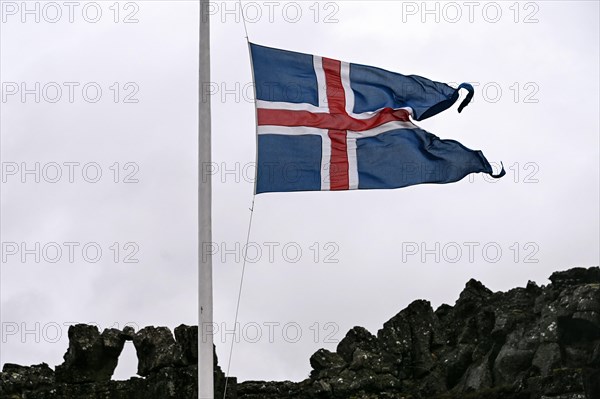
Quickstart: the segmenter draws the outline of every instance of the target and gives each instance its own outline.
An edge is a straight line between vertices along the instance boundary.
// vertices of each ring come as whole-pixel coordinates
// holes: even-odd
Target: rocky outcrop
[[[384,324],[376,335],[359,326],[352,328],[339,343],[335,352],[321,349],[310,357],[311,373],[306,380],[299,382],[278,382],[248,381],[238,384],[234,377],[228,380],[228,398],[253,399],[393,399],[410,399],[427,398],[452,399],[600,399],[600,268],[578,268],[555,273],[550,277],[551,284],[540,287],[530,282],[526,287],[495,293],[476,280],[469,281],[453,307],[445,304],[434,310],[428,301],[415,301]],[[28,367],[6,364],[0,376],[0,398],[16,399],[101,398],[132,399],[197,398],[197,327],[182,326],[176,327],[174,336],[165,327],[147,327],[137,332],[130,330],[106,330],[101,333],[93,326],[77,325],[69,330],[69,347],[62,364],[54,371],[45,364]],[[133,341],[138,357],[138,373],[141,377],[123,381],[110,380],[126,340]],[[225,379],[215,357],[215,396],[222,398]]]
[[[101,335],[96,326],[84,325],[73,325],[69,330],[69,348],[64,357],[64,363],[56,368],[55,378],[57,382],[72,383],[86,383],[110,381],[114,371],[118,363],[118,359],[124,347],[127,336],[118,329],[106,329]]]
[[[130,327],[122,330],[108,329],[99,334],[98,327],[80,324],[69,327],[69,347],[64,357],[64,363],[56,367],[54,372],[47,364],[25,367],[6,363],[0,375],[0,399],[174,399],[197,398],[198,352],[197,347],[198,327],[181,325],[175,329],[175,338],[168,328],[150,326],[135,332]],[[126,341],[133,341],[138,359],[138,373],[142,378],[135,377],[125,381],[112,381],[111,378]],[[217,358],[215,353],[214,360],[215,369],[214,376],[216,391],[223,392],[226,377],[217,364]],[[230,378],[227,399],[236,398],[236,378]]]
[[[361,327],[352,328],[339,343],[335,352],[321,349],[310,358],[312,369],[309,379],[298,383],[283,382],[273,383],[247,381],[238,385],[238,397],[246,399],[313,398],[341,399],[354,398],[404,398],[557,399],[600,399],[600,268],[578,268],[552,274],[551,284],[542,288],[531,282],[524,288],[517,288],[505,293],[494,293],[476,280],[469,281],[454,306],[444,305],[434,310],[428,301],[417,300],[388,321],[375,335]]]

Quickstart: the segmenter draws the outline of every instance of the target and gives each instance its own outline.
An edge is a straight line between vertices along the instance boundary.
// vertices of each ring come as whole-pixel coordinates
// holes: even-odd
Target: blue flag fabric
[[[258,147],[256,193],[277,192],[363,189],[390,189],[425,183],[448,183],[460,180],[470,173],[482,172],[498,178],[504,175],[504,170],[494,176],[491,166],[481,151],[470,150],[455,140],[443,140],[413,124],[412,120],[423,120],[449,108],[458,100],[460,88],[466,89],[468,94],[459,107],[459,113],[473,97],[473,86],[464,83],[456,88],[415,75],[404,75],[369,66],[343,62],[333,59],[250,44],[256,93]]]

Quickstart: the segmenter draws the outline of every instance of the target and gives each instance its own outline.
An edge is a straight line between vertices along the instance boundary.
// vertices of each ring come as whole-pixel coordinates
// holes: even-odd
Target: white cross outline
[[[299,126],[257,125],[257,135],[274,134],[294,136],[301,135],[315,135],[320,136],[322,141],[321,162],[321,191],[330,191],[331,140],[328,134],[329,130],[320,128]],[[357,150],[357,139],[375,136],[390,131],[400,129],[418,129],[412,122],[396,121],[385,123],[373,128],[361,131],[355,131],[347,130],[346,142],[347,148],[349,190],[358,189],[359,181],[356,148]],[[330,113],[327,98],[327,89],[325,72],[323,66],[323,57],[314,55],[313,60],[314,71],[316,75],[318,91],[318,107],[307,103],[296,103],[256,100],[256,109],[272,109],[296,111],[308,111],[312,113]],[[340,66],[341,81],[344,93],[347,115],[355,119],[370,119],[384,108],[373,111],[361,113],[354,113],[355,96],[350,84],[350,63],[341,61]],[[393,109],[396,110],[405,109],[412,118],[413,113],[411,108],[407,107]]]

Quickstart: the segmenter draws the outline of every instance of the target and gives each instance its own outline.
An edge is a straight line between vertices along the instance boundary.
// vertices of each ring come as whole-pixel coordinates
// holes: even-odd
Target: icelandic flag
[[[456,88],[415,75],[406,76],[374,67],[344,62],[323,57],[250,44],[256,95],[257,131],[257,170],[256,193],[325,190],[374,189],[389,189],[424,183],[448,183],[460,180],[470,173],[482,172],[498,178],[504,175],[504,170],[494,176],[491,166],[481,151],[471,150],[454,140],[443,140],[413,124],[411,120],[423,120],[449,108],[458,100],[460,87],[466,89],[468,94],[458,109],[459,113],[473,97],[473,87],[465,83]]]

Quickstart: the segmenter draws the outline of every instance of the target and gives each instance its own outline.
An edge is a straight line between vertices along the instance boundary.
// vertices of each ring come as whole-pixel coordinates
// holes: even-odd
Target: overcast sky
[[[375,334],[382,324],[415,299],[453,304],[471,276],[495,291],[526,285],[528,279],[544,285],[552,271],[599,264],[599,5],[594,1],[476,2],[420,2],[382,1],[280,2],[244,2],[251,42],[329,57],[452,83],[470,82],[476,86],[474,101],[459,115],[455,107],[418,125],[442,138],[456,139],[469,148],[482,150],[496,169],[502,160],[508,175],[496,182],[475,174],[454,184],[414,186],[395,190],[266,194],[257,196],[240,311],[240,342],[235,345],[230,373],[241,379],[302,380],[310,373],[309,356],[322,346],[332,351],[350,328],[360,324]],[[196,1],[76,2],[27,2],[31,14],[24,11],[21,2],[2,1],[0,72],[2,91],[0,118],[2,175],[1,204],[2,265],[0,271],[2,333],[0,363],[60,365],[68,344],[67,325],[77,322],[96,323],[101,329],[110,327],[193,324],[197,322],[197,179],[213,175],[214,293],[217,349],[221,365],[226,368],[253,192],[255,126],[250,61],[238,3],[211,2],[212,86],[213,166],[200,176],[197,169],[198,37],[198,6]],[[124,380],[135,373],[134,347],[128,343],[115,376]]]

